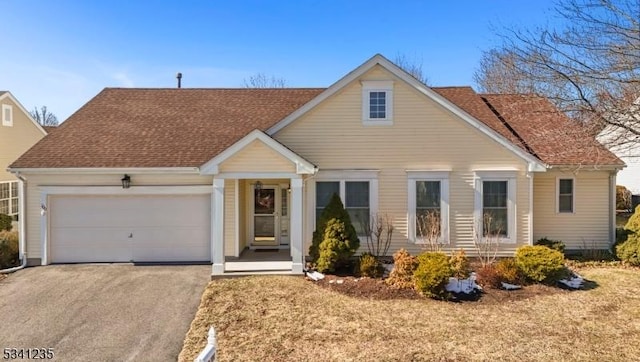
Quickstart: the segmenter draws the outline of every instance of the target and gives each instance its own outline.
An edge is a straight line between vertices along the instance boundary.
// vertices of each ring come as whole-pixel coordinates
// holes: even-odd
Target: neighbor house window
[[[436,241],[441,243],[448,242],[448,211],[449,207],[448,198],[448,172],[428,171],[408,171],[408,191],[409,239],[414,242],[419,243],[423,243]]]
[[[377,210],[377,171],[326,171],[317,177],[320,179],[315,182],[315,219],[317,224],[323,211],[334,193],[339,196],[347,212],[349,213],[351,221],[359,236],[365,236],[368,223]]]
[[[10,105],[3,104],[2,107],[2,116],[1,114],[2,120],[2,125],[11,127],[13,124],[13,115],[12,106]]]
[[[393,81],[363,81],[362,84],[363,88],[362,107],[363,124],[368,125],[391,125],[393,117]]]
[[[567,179],[558,179],[557,191],[558,197],[557,206],[558,204],[558,212],[563,213],[574,213],[574,179],[569,178]]]
[[[11,182],[4,182],[0,183],[0,214],[5,214],[10,215],[14,217],[18,215],[18,181],[13,181]]]
[[[516,175],[515,171],[482,171],[476,173],[476,196],[475,237],[483,240],[490,239],[497,239],[501,242],[515,242],[516,238],[515,207],[516,203],[515,196]]]

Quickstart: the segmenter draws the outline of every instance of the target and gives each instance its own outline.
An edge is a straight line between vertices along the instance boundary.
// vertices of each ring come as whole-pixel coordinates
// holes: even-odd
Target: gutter
[[[15,174],[19,181],[18,187],[19,191],[19,198],[20,202],[19,207],[19,255],[21,262],[19,266],[11,268],[0,270],[0,274],[5,274],[12,273],[21,269],[25,268],[27,264],[26,241],[25,213],[25,206],[26,202],[25,197],[25,187],[26,179],[17,172]]]

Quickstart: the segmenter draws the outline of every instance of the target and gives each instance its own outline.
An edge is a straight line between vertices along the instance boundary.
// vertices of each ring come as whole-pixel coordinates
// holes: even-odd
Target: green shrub
[[[348,237],[349,237],[346,225],[341,221],[337,219],[331,219],[327,224],[325,229],[324,238],[319,247],[319,256],[316,263],[317,270],[321,272],[332,272],[349,264],[349,260],[355,251],[351,248]]]
[[[453,276],[453,271],[449,263],[449,259],[444,253],[438,252],[426,252],[421,254],[417,257],[418,265],[414,273],[414,281],[416,289],[425,296],[435,298],[447,298],[448,294],[445,288],[451,276]]]
[[[629,219],[625,227],[628,233],[626,241],[625,241],[616,246],[616,254],[619,259],[628,264],[636,266],[640,266],[640,205],[637,206],[634,214]]]
[[[12,232],[10,231],[0,231],[0,269],[17,266],[19,261],[19,237],[17,231]]]
[[[0,212],[0,231],[11,231],[13,226],[12,223],[13,219],[10,215],[2,214]]]
[[[540,245],[545,246],[554,250],[556,250],[562,253],[564,253],[565,248],[565,244],[560,240],[551,240],[545,237],[538,240],[533,244],[536,245]]]
[[[545,246],[538,245],[534,246],[524,246],[517,249],[515,257],[515,261],[518,269],[524,277],[531,281],[540,282],[552,282],[561,278],[565,270],[564,265],[564,257],[562,253]]]
[[[358,266],[359,264],[359,271],[361,276],[366,277],[377,278],[383,276],[384,269],[382,265],[375,256],[369,253],[365,253],[360,256]]]
[[[495,264],[495,268],[498,275],[500,279],[500,282],[504,282],[512,284],[519,284],[522,280],[522,276],[516,262],[515,258],[505,258],[500,260]]]
[[[460,249],[450,257],[450,265],[453,271],[453,276],[459,279],[465,279],[469,277],[470,273],[469,261],[464,250]]]
[[[312,262],[317,263],[320,256],[320,245],[325,238],[326,229],[330,221],[335,219],[342,222],[345,227],[345,241],[349,250],[351,250],[350,258],[360,246],[360,243],[356,231],[351,222],[350,216],[344,207],[340,198],[337,194],[334,194],[321,214],[320,218],[313,233],[312,245],[310,246],[309,253]]]
[[[396,252],[393,256],[394,263],[393,268],[385,282],[390,285],[405,289],[414,288],[413,275],[418,265],[417,258],[411,255],[403,248]]]

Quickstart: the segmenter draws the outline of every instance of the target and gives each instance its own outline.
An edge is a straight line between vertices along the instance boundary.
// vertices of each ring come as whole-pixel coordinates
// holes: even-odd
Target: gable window
[[[334,193],[339,196],[346,210],[349,214],[352,224],[356,230],[357,234],[362,237],[366,235],[367,224],[370,220],[371,216],[377,212],[377,180],[376,171],[330,171],[318,176],[319,180],[315,181],[315,220],[317,224],[324,209],[326,207]]]
[[[18,214],[18,181],[13,181],[9,182],[4,182],[0,183],[0,214],[5,214],[16,217]]]
[[[481,240],[492,239],[498,239],[499,242],[516,242],[515,197],[516,173],[511,171],[481,171],[476,173],[476,195],[475,236]]]
[[[574,213],[574,178],[559,178],[557,184],[557,203],[558,207],[557,211],[560,213]]]
[[[447,243],[449,238],[448,231],[449,206],[448,199],[449,187],[448,172],[444,171],[408,171],[408,208],[408,221],[409,237],[410,241],[417,243],[424,243],[436,241],[442,243]]]
[[[11,127],[13,124],[13,110],[11,105],[3,104],[2,107],[2,116],[1,114],[2,120],[2,125]]]
[[[393,81],[363,81],[362,84],[363,89],[362,100],[362,109],[363,125],[391,125],[393,117]]]

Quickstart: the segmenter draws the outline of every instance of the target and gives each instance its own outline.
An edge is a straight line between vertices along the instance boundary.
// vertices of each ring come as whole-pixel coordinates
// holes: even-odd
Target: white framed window
[[[557,196],[556,201],[556,213],[575,213],[575,190],[574,192],[575,184],[575,178],[556,178],[556,192]]]
[[[423,243],[427,242],[426,237],[437,234],[437,241],[440,243],[449,243],[449,172],[445,171],[408,171],[408,231],[409,241],[416,243]]]
[[[315,189],[315,219],[314,229],[321,214],[334,193],[339,195],[344,206],[350,216],[352,224],[360,237],[365,237],[365,225],[369,222],[371,215],[375,215],[377,211],[377,171],[340,171],[336,172],[325,172],[316,176]]]
[[[516,171],[476,171],[475,192],[475,210],[474,221],[475,237],[484,240],[491,238],[496,238],[503,243],[516,243]]]
[[[363,125],[393,125],[393,81],[362,81],[362,109]]]
[[[18,208],[18,181],[11,181],[9,182],[0,182],[0,214],[6,214],[12,216],[17,216],[19,211]]]
[[[3,104],[2,105],[2,116],[1,114],[2,120],[2,125],[10,127],[13,126],[13,109],[11,105]]]

